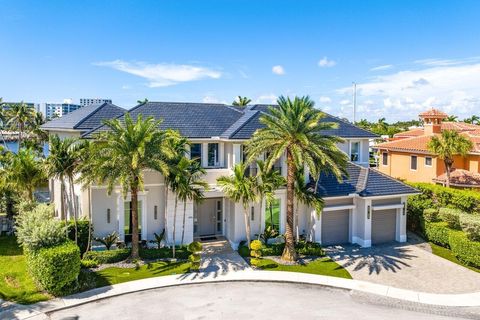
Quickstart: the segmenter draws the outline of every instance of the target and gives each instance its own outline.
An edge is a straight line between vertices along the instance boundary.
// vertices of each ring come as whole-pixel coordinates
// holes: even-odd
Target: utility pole
[[[357,86],[356,82],[352,82],[353,86],[353,124],[357,123],[356,122],[356,86]]]

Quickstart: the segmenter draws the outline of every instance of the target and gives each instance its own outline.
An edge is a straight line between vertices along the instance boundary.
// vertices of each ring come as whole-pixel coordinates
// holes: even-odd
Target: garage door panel
[[[337,211],[322,212],[322,244],[325,245],[349,243],[349,210],[339,210]]]
[[[387,210],[382,210],[374,211],[372,215],[372,244],[379,244],[388,242],[395,241],[396,225],[396,209],[391,209]]]

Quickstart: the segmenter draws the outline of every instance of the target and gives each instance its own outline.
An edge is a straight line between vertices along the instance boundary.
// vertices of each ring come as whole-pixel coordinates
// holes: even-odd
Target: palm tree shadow
[[[364,248],[354,245],[350,245],[330,247],[326,249],[328,256],[340,265],[345,268],[353,267],[354,272],[367,268],[369,274],[379,274],[382,272],[395,272],[407,267],[411,267],[407,261],[416,257],[408,246],[387,244],[385,245],[379,245],[369,248]]]

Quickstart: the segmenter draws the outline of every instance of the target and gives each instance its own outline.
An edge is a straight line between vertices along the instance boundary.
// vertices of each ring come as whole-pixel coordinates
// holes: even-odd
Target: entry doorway
[[[124,239],[125,243],[130,243],[132,240],[132,235],[133,231],[132,224],[132,210],[131,201],[125,201],[124,204],[124,235],[125,235]],[[141,236],[142,228],[142,202],[140,199],[138,202],[138,222],[139,242],[142,238]]]
[[[194,234],[197,237],[219,235],[223,233],[223,198],[208,198],[201,203],[197,203],[195,206],[194,217],[195,215]]]

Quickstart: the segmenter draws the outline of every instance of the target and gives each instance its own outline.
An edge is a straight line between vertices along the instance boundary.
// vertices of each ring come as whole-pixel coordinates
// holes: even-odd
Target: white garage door
[[[349,210],[339,210],[337,211],[333,211],[323,212],[321,217],[322,225],[322,230],[321,234],[322,240],[322,244],[324,245],[341,244],[349,242]]]
[[[395,240],[396,224],[396,209],[390,209],[384,210],[373,211],[372,218],[372,244],[379,244],[393,241]]]

